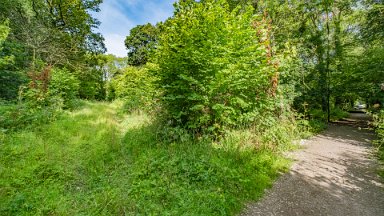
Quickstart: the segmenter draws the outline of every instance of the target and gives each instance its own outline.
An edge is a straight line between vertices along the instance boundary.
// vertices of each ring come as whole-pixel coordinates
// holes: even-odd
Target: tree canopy
[[[126,37],[125,41],[125,45],[128,50],[128,64],[133,66],[137,66],[144,65],[148,60],[151,54],[154,50],[156,46],[157,40],[159,33],[158,27],[148,23],[149,24],[143,25],[139,25],[135,27],[130,30],[130,35]]]

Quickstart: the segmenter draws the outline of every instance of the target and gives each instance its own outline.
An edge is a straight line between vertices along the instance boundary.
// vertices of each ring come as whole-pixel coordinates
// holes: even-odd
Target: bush
[[[324,121],[324,122],[327,121],[327,113],[323,111],[320,109],[313,109],[309,111],[310,118],[315,120]]]
[[[382,110],[376,114],[373,115],[374,119],[374,123],[375,129],[377,136],[377,141],[376,139],[373,143],[377,148],[377,152],[378,158],[382,161],[384,161],[384,110]],[[384,179],[384,169],[380,169],[379,173]]]
[[[31,73],[30,75],[31,81],[28,86],[21,87],[19,93],[19,102],[16,104],[3,105],[0,111],[0,128],[7,130],[19,130],[27,127],[31,127],[53,121],[59,116],[63,108],[72,108],[77,106],[75,101],[79,85],[77,79],[66,70],[64,69],[53,69],[49,66],[47,66],[39,73]]]
[[[52,72],[51,79],[49,85],[49,93],[48,93],[50,97],[57,97],[57,96],[62,98],[65,108],[73,108],[74,104],[73,103],[76,98],[77,98],[79,89],[79,82],[77,78],[66,69],[53,69]]]
[[[374,122],[375,130],[377,134],[378,139],[375,141],[374,142],[374,143],[377,147],[379,151],[379,156],[381,160],[384,160],[384,110],[381,110],[381,111],[374,115]]]
[[[124,108],[126,111],[131,112],[137,110],[146,111],[150,111],[156,97],[156,92],[154,84],[155,77],[151,75],[150,71],[152,66],[148,65],[144,67],[126,67],[124,74],[121,75],[112,80],[108,85],[109,93],[106,94],[112,97],[123,99],[125,103]]]
[[[335,108],[331,108],[330,113],[330,120],[333,121],[339,120],[345,118],[349,116],[349,113],[343,110],[338,107],[333,107]],[[313,109],[309,111],[310,118],[313,120],[318,121],[328,122],[327,121],[327,113],[320,109]]]
[[[35,103],[30,103],[26,102],[17,104],[7,105],[6,106],[2,105],[0,112],[0,130],[8,131],[9,130],[21,130],[26,128],[30,128],[53,121],[60,115],[61,106],[61,102],[59,98],[54,98],[58,100],[55,107],[54,105],[39,107],[34,107]]]
[[[219,135],[227,129],[242,126],[247,126],[256,122],[261,123],[271,116],[274,105],[272,101],[275,89],[271,82],[277,74],[274,61],[270,55],[268,31],[264,20],[258,22],[253,13],[253,7],[248,7],[240,13],[238,9],[231,12],[225,0],[209,0],[202,3],[191,1],[181,1],[176,6],[177,13],[173,19],[167,21],[164,26],[164,33],[161,35],[156,57],[159,68],[160,85],[163,91],[162,104],[164,108],[164,118],[171,126],[186,129],[196,135],[203,134]]]
[[[332,121],[337,120],[344,119],[342,118],[347,118],[349,115],[349,113],[337,107],[332,108],[330,113],[331,119]]]
[[[301,120],[297,121],[298,123],[300,134],[302,138],[308,138],[312,136],[321,132],[327,128],[327,125],[325,121],[316,119],[309,119],[311,120],[303,119],[299,119]]]
[[[104,78],[104,71],[100,69],[90,68],[84,68],[83,70],[79,70],[75,71],[76,77],[78,78],[79,82],[79,94],[80,98],[90,100],[105,100],[106,98],[106,90],[104,84],[105,80],[103,80]]]

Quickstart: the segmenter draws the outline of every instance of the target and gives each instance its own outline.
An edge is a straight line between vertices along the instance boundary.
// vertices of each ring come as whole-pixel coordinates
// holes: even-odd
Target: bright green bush
[[[54,69],[52,70],[51,79],[49,85],[49,93],[48,93],[51,97],[53,96],[62,98],[65,108],[71,108],[74,100],[77,98],[79,89],[79,82],[77,78],[66,69]]]
[[[253,7],[248,7],[241,12],[238,10],[230,11],[225,0],[209,0],[202,3],[191,1],[180,1],[176,6],[176,15],[165,23],[164,32],[161,36],[156,57],[159,68],[160,83],[163,93],[162,102],[165,120],[172,126],[186,129],[194,134],[220,134],[228,128],[246,126],[256,122],[262,122],[270,116],[274,106],[272,99],[273,89],[271,85],[272,77],[277,73],[273,64],[274,60],[268,57],[269,48],[269,41],[264,22],[253,15]]]
[[[118,76],[110,82],[108,86],[109,91],[110,92],[106,94],[116,98],[123,99],[125,103],[124,110],[131,112],[135,110],[149,111],[153,104],[157,93],[154,84],[155,78],[150,72],[152,65],[148,65],[144,67],[127,67],[122,75]]]
[[[103,80],[105,76],[104,71],[100,69],[92,68],[83,68],[85,69],[75,71],[76,76],[79,81],[79,94],[80,98],[90,100],[106,100],[105,80]]]
[[[115,87],[116,81],[113,80],[106,83],[106,100],[108,101],[112,101],[116,99],[116,95],[115,91],[116,91]]]

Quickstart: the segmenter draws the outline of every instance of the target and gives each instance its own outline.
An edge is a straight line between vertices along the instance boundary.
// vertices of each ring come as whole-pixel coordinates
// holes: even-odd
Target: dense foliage
[[[0,98],[10,100],[15,100],[20,86],[27,83],[30,79],[29,73],[40,73],[45,66],[54,66],[58,68],[62,68],[66,67],[68,72],[79,71],[78,77],[82,77],[82,73],[93,73],[95,66],[89,63],[92,55],[100,54],[106,51],[103,42],[103,37],[99,34],[92,31],[99,25],[99,22],[91,16],[91,12],[95,12],[99,11],[99,4],[103,1],[99,0],[81,0],[77,1],[67,0],[54,1],[34,0],[4,0],[0,6],[0,23],[6,21],[9,28],[9,35],[6,41],[2,45],[0,56],[5,57],[5,56],[12,57],[12,64],[0,64],[0,87],[8,86],[8,88],[1,88],[0,94]],[[82,85],[85,80],[79,79]],[[89,97],[82,94],[83,97]]]
[[[53,69],[52,72],[51,79],[49,85],[49,94],[52,96],[60,97],[63,101],[65,107],[68,108],[72,106],[73,100],[74,102],[77,98],[79,91],[79,82],[75,75],[70,73],[68,70],[64,69]]]
[[[128,50],[128,64],[132,66],[140,66],[146,64],[151,55],[155,49],[159,32],[158,26],[154,26],[149,23],[145,25],[139,25],[135,27],[130,30],[130,35],[127,36],[125,40],[125,45]]]
[[[244,126],[254,122],[261,122],[271,114],[267,112],[273,110],[272,100],[276,95],[276,88],[272,80],[277,76],[276,63],[270,53],[270,43],[266,29],[266,24],[260,18],[253,15],[253,9],[249,7],[241,13],[237,10],[230,12],[226,1],[207,1],[203,3],[180,2],[176,7],[177,13],[174,18],[165,23],[164,32],[160,38],[156,61],[159,67],[160,84],[163,90],[162,102],[166,110],[167,120],[171,120],[171,125],[181,127],[189,130],[196,134],[203,133],[215,133],[222,132],[225,128]]]
[[[125,68],[122,74],[116,76],[109,82],[108,91],[111,99],[121,99],[125,101],[125,111],[131,112],[137,110],[146,111],[150,112],[154,108],[153,106],[157,97],[158,97],[158,93],[155,88],[155,84],[156,78],[151,73],[151,65],[146,65],[148,66],[138,68],[134,67],[129,67]]]
[[[384,161],[384,110],[380,110],[382,111],[374,115],[374,122],[375,130],[377,134],[377,138],[374,142],[375,145],[377,149],[378,157],[381,161]],[[379,174],[383,177],[384,177],[384,169],[381,169]]]
[[[95,32],[100,22],[92,16],[99,11],[102,0],[1,0],[0,13],[0,215],[122,215],[231,215],[237,213],[246,202],[259,198],[279,172],[285,170],[290,163],[281,156],[282,151],[293,148],[293,141],[319,132],[327,127],[327,122],[342,119],[358,104],[373,113],[378,139],[375,143],[382,160],[384,139],[384,60],[384,2],[380,0],[302,0],[280,1],[236,0],[181,0],[176,2],[174,15],[163,23],[139,25],[131,29],[125,41],[128,54],[123,58],[102,54],[106,51],[103,41],[103,36]]]

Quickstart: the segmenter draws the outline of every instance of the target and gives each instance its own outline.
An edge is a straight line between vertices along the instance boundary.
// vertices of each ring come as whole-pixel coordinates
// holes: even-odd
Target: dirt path
[[[369,143],[374,137],[372,133],[366,130],[343,124],[332,124],[324,133],[309,140],[304,145],[304,150],[293,153],[293,157],[296,161],[290,172],[282,176],[266,194],[262,200],[254,204],[249,204],[245,210],[241,215],[245,216],[252,215],[282,215],[286,216],[297,215],[331,215],[340,216],[344,215],[353,216],[384,216],[384,187],[383,180],[377,175],[376,171],[379,165],[372,155],[372,148]]]

